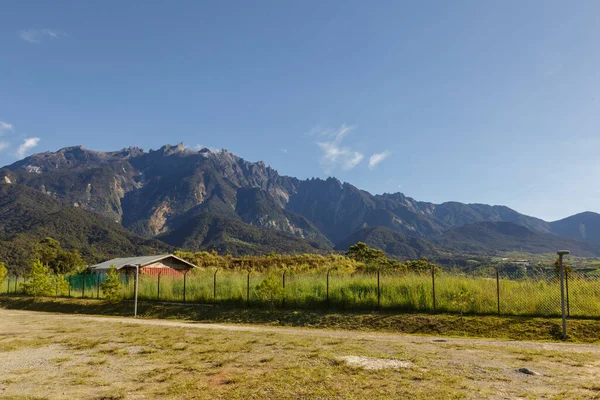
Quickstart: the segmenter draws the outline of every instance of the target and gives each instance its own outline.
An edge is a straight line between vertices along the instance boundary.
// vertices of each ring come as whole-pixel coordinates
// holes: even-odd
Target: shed
[[[114,265],[115,269],[125,273],[134,273],[137,267],[139,267],[140,274],[144,274],[156,276],[160,274],[164,276],[179,276],[195,267],[195,265],[171,254],[164,255],[148,256],[137,257],[121,258],[111,259],[89,267],[92,272],[105,273],[110,270],[111,265]]]

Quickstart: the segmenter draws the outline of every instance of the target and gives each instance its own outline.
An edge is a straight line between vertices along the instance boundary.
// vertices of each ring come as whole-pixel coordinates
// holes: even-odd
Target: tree
[[[122,298],[121,288],[121,284],[118,271],[116,270],[114,265],[111,265],[105,281],[100,285],[105,297],[109,302],[114,303],[119,302]]]
[[[8,271],[4,263],[2,262],[0,262],[0,284],[3,282],[8,272]]]
[[[381,250],[369,247],[368,245],[362,242],[358,242],[350,247],[346,253],[346,256],[357,261],[362,262],[368,265],[378,264],[387,259],[385,253]]]
[[[75,250],[71,252],[64,250],[58,241],[49,237],[47,237],[35,246],[34,252],[35,256],[34,259],[41,261],[43,264],[48,266],[53,273],[58,274],[67,274],[76,272],[82,268],[85,264],[78,250]]]
[[[408,271],[420,272],[422,273],[431,271],[431,268],[437,269],[437,267],[435,263],[429,262],[427,258],[423,257],[422,259],[418,260],[410,260],[405,262],[406,268],[407,266]]]
[[[35,297],[52,295],[54,291],[53,279],[52,279],[49,267],[38,260],[32,266],[29,272],[25,277],[26,282],[22,286],[26,294]]]

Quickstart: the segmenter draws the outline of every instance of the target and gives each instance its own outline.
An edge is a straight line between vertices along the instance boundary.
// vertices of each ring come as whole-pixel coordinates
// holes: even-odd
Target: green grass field
[[[381,274],[378,282],[377,274],[347,274],[331,273],[327,285],[327,275],[323,273],[286,273],[284,290],[282,273],[250,273],[235,271],[218,271],[215,279],[214,270],[196,270],[185,278],[185,301],[195,303],[261,307],[282,307],[298,309],[326,309],[360,311],[381,309],[411,312],[429,312],[434,310],[434,294],[431,274]],[[502,315],[557,316],[561,314],[559,281],[546,276],[517,279],[500,278],[497,283],[495,274],[480,276],[438,272],[435,277],[435,311],[460,314],[497,314],[499,307]],[[569,277],[568,308],[570,316],[587,317],[600,317],[600,279],[586,277],[574,273]],[[141,275],[139,287],[139,299],[178,302],[184,302],[184,278],[161,277],[159,285],[157,277]],[[97,276],[87,275],[84,289],[82,275],[72,277],[70,297],[103,297],[103,292],[97,290]],[[122,296],[127,299],[133,298],[134,279],[123,280]],[[1,293],[13,293],[15,289],[14,278],[3,283]],[[67,296],[70,292],[64,291],[57,296]]]

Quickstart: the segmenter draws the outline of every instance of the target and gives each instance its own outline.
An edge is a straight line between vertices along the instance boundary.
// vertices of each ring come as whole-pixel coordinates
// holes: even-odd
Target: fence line
[[[493,269],[466,273],[442,272],[432,267],[431,271],[400,273],[378,270],[373,273],[343,274],[330,269],[321,273],[283,271],[282,274],[220,270],[195,271],[182,276],[140,275],[139,300],[222,304],[236,306],[260,306],[314,309],[365,310],[386,310],[480,314],[548,316],[560,316],[560,298],[559,281],[552,269],[530,271],[525,275]],[[573,271],[566,274],[566,308],[569,316],[582,317],[600,317],[600,277]],[[67,277],[68,287],[62,291],[56,285],[54,297],[104,298],[100,285],[106,278],[106,274],[80,274]],[[23,285],[25,278],[16,274],[6,277],[0,288],[1,295],[24,294]],[[123,274],[121,278],[123,298],[133,299],[133,277]]]

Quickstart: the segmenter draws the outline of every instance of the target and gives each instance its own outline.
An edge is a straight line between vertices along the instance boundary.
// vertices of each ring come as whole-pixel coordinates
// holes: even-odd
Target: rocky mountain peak
[[[0,181],[27,186],[68,204],[103,215],[142,236],[151,237],[176,231],[185,223],[202,215],[217,216],[264,228],[274,229],[306,239],[338,244],[354,232],[366,227],[382,227],[415,238],[430,238],[454,227],[486,221],[515,223],[536,232],[560,232],[565,236],[600,242],[600,230],[597,234],[593,226],[600,226],[598,219],[587,213],[560,224],[556,222],[552,226],[544,221],[521,214],[506,207],[451,202],[436,204],[418,201],[401,193],[373,195],[335,177],[302,180],[280,175],[263,161],[253,162],[247,161],[226,150],[214,151],[209,149],[191,150],[180,143],[176,145],[166,144],[158,150],[147,152],[138,147],[129,147],[113,152],[92,151],[80,146],[67,147],[54,152],[35,154],[4,168],[0,174]]]
[[[170,155],[179,154],[183,155],[188,154],[193,154],[197,152],[187,149],[183,142],[181,142],[174,146],[169,144],[164,145],[160,149],[156,151],[165,155]]]

